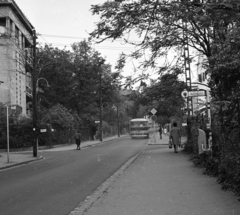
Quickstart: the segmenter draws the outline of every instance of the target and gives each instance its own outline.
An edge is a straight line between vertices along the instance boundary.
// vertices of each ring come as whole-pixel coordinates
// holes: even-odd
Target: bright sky
[[[94,29],[94,24],[99,20],[97,16],[92,16],[90,9],[91,5],[102,4],[108,0],[14,0],[35,28],[37,33],[42,35],[38,37],[38,42],[43,43],[48,43],[59,48],[64,48],[64,46],[70,47],[70,44],[81,41],[88,38],[88,33]],[[123,41],[118,41],[113,43],[109,41],[93,46],[97,51],[99,51],[106,60],[106,62],[111,64],[114,68],[121,52],[128,54],[135,49],[130,45],[124,45]],[[136,77],[138,75],[133,72],[138,65],[137,61],[128,60],[124,69],[124,75],[132,75],[132,77]],[[156,76],[152,70],[148,71],[153,75],[152,77],[156,78]],[[134,41],[139,40],[135,36]]]
[[[88,32],[90,32],[94,29],[94,25],[98,20],[98,16],[92,16],[92,13],[90,11],[91,5],[104,3],[107,0],[15,0],[15,1],[34,27],[35,27],[37,33],[42,35],[38,37],[38,42],[48,43],[59,48],[64,48],[64,46],[68,46],[73,43],[81,41],[88,38]],[[102,54],[102,57],[106,58],[107,62],[114,66],[115,66],[120,53],[124,52],[129,54],[132,49],[134,48],[129,45],[122,45],[121,42],[116,42],[112,43],[110,41],[94,46],[94,48]],[[130,60],[125,67],[129,70],[132,71],[134,67],[132,62]]]

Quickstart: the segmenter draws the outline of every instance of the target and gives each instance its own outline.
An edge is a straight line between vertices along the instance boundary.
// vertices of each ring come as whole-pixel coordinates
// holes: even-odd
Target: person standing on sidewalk
[[[82,149],[80,149],[81,139],[81,132],[78,130],[74,136],[76,142],[77,148],[75,149],[80,150]]]
[[[171,129],[169,139],[173,141],[172,142],[174,146],[174,152],[177,153],[178,153],[178,148],[181,142],[181,137],[180,130],[177,126],[177,124],[175,121],[173,124],[173,128]]]
[[[163,128],[162,130],[162,125],[160,123],[159,128],[158,132],[159,130],[160,139],[162,139],[162,134]]]

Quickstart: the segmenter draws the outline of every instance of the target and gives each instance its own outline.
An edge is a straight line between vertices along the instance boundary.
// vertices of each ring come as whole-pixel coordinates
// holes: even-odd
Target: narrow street
[[[1,171],[0,176],[0,188],[1,192],[0,201],[0,210],[3,215],[11,215],[15,214],[22,215],[48,215],[52,214],[63,215],[67,214],[75,208],[85,197],[89,195],[101,184],[127,161],[136,154],[143,150],[149,139],[132,139],[128,136],[89,148],[86,148],[80,151],[74,150],[67,150],[63,148],[56,151],[40,151],[40,154],[46,158],[40,161],[10,169]]]

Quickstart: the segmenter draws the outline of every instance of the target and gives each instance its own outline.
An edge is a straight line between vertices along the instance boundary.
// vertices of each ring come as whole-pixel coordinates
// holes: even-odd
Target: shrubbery
[[[196,133],[193,132],[192,138],[188,140],[185,149],[186,152],[191,153],[191,159],[197,167],[198,166],[204,168],[204,173],[212,176],[217,177],[217,181],[222,185],[222,189],[226,190],[230,190],[234,192],[238,196],[240,196],[240,154],[239,137],[238,130],[233,130],[235,129],[230,130],[227,134],[221,134],[218,128],[213,131],[213,141],[212,152],[210,151],[205,152],[199,155],[198,151],[194,150],[197,145],[197,138]],[[195,131],[197,128],[197,123],[192,130]]]

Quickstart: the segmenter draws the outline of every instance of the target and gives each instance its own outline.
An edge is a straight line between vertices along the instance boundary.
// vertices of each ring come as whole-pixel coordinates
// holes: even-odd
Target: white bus
[[[130,134],[132,138],[137,137],[144,137],[149,138],[149,126],[148,122],[149,123],[147,119],[141,118],[138,118],[130,120]]]

